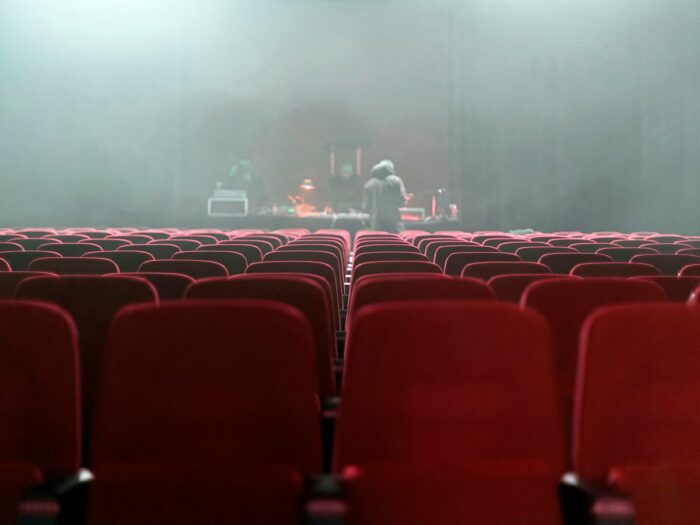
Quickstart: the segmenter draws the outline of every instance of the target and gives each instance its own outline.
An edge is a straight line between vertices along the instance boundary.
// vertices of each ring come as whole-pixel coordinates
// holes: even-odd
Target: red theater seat
[[[102,248],[98,245],[91,243],[66,243],[53,242],[44,244],[39,247],[39,250],[55,252],[65,257],[79,257],[89,252],[102,251]]]
[[[487,281],[492,277],[499,275],[518,274],[551,274],[550,269],[543,265],[536,263],[515,261],[517,262],[487,262],[471,263],[464,267],[461,276],[475,278]]]
[[[460,276],[463,270],[467,265],[480,262],[517,262],[521,260],[516,254],[493,252],[474,252],[470,253],[459,252],[450,254],[445,263],[444,274],[452,276]]]
[[[498,244],[497,248],[500,252],[507,253],[511,253],[515,254],[519,249],[524,248],[547,247],[550,246],[544,243],[539,243],[527,241],[514,241],[510,241],[505,243]]]
[[[239,300],[228,302],[190,301],[153,306],[134,306],[119,313],[110,333],[95,421],[91,469],[94,475],[87,512],[87,525],[115,525],[256,523],[262,525],[301,524],[300,501],[303,491],[303,476],[320,471],[321,463],[319,412],[311,331],[305,318],[296,309],[277,303]],[[206,349],[204,360],[197,349]]]
[[[665,301],[666,297],[662,289],[654,283],[640,280],[616,279],[554,279],[532,283],[526,290],[521,300],[521,306],[534,309],[544,316],[551,329],[562,413],[564,422],[571,422],[575,379],[577,369],[579,333],[586,318],[597,308],[613,304]],[[567,437],[571,429],[567,423]]]
[[[0,242],[0,252],[15,251],[24,251],[24,248],[20,245],[13,242]]]
[[[187,275],[195,279],[199,279],[213,277],[228,277],[228,272],[225,266],[221,263],[210,261],[185,259],[179,260],[160,260],[148,261],[142,264],[139,268],[139,272],[154,272],[177,273]]]
[[[395,243],[363,244],[356,247],[354,254],[356,256],[367,253],[384,252],[410,252],[421,253],[419,249],[405,242],[397,242]]]
[[[69,316],[59,308],[50,305],[20,301],[0,301],[0,378],[2,402],[0,413],[0,503],[0,524],[17,524],[20,500],[29,488],[47,481],[57,481],[76,473],[80,466],[80,388],[75,326]]]
[[[700,276],[653,276],[649,277],[640,277],[638,278],[653,282],[660,286],[666,293],[668,300],[676,302],[688,302],[693,292],[700,284]]]
[[[534,282],[551,279],[564,279],[569,278],[565,275],[559,274],[524,274],[520,275],[510,274],[491,277],[486,284],[493,290],[497,300],[519,303],[521,298],[528,286]]]
[[[621,247],[626,248],[638,248],[643,245],[649,245],[653,244],[646,240],[640,239],[627,239],[623,240],[616,240],[611,242],[611,244]]]
[[[229,279],[210,279],[196,282],[189,287],[186,293],[186,299],[256,299],[280,302],[296,308],[304,314],[309,321],[314,337],[319,392],[322,397],[336,396],[336,391],[333,365],[337,355],[332,309],[324,288],[311,278],[295,275],[282,275],[248,274]]]
[[[283,261],[301,261],[318,262],[326,264],[332,267],[336,275],[338,288],[342,290],[343,279],[345,271],[340,259],[336,254],[325,251],[307,251],[285,250],[277,250],[266,254],[263,260],[266,262]]]
[[[244,237],[239,237],[229,241],[222,241],[217,244],[230,245],[250,245],[258,247],[261,252],[262,252],[263,256],[268,253],[274,250],[273,246],[270,242],[263,240],[252,239]]]
[[[120,272],[133,272],[137,271],[141,264],[147,261],[154,260],[154,256],[149,253],[140,251],[122,250],[113,251],[89,252],[83,256],[92,258],[97,257],[103,259],[108,259],[112,261],[117,265]]]
[[[136,303],[157,301],[157,293],[150,283],[142,279],[134,278],[99,276],[63,276],[61,277],[37,277],[24,280],[17,287],[15,297],[19,299],[47,301],[59,305],[71,314],[78,328],[83,391],[84,414],[88,423],[94,400],[104,345],[108,329],[114,314],[125,306]]]
[[[141,243],[143,244],[134,244],[122,246],[117,249],[119,251],[136,251],[148,253],[152,255],[154,259],[161,260],[171,259],[175,254],[181,251],[179,247],[173,244]]]
[[[634,522],[640,525],[694,525],[700,512],[700,500],[697,496],[700,485],[700,423],[696,410],[700,403],[700,353],[697,348],[700,337],[700,308],[682,305],[657,304],[606,308],[598,311],[586,323],[581,342],[581,364],[577,381],[574,451],[575,472],[587,482],[608,485],[631,498],[634,508]]]
[[[353,281],[367,275],[378,274],[401,273],[431,273],[438,274],[442,273],[439,267],[433,263],[425,261],[383,261],[379,262],[367,262],[353,267],[352,278]]]
[[[31,277],[51,276],[55,276],[55,274],[44,272],[16,271],[10,272],[0,272],[0,299],[13,299],[17,286],[24,280]]]
[[[618,248],[604,248],[595,252],[597,253],[611,257],[615,262],[629,262],[631,258],[637,255],[652,255],[660,253],[652,248],[626,248],[620,247]]]
[[[630,262],[650,264],[658,268],[663,275],[678,275],[681,270],[686,266],[694,264],[700,264],[700,256],[671,254],[662,254],[658,255],[639,255],[632,258]]]
[[[170,246],[174,246],[178,247],[182,251],[190,251],[199,249],[202,246],[215,246],[211,244],[204,245],[200,242],[195,240],[187,239],[177,239],[179,238],[172,239],[168,238],[168,239],[155,240],[148,243],[150,245],[156,245],[158,246],[163,245]],[[171,247],[169,252],[173,253]],[[165,257],[158,257],[161,258],[167,258]]]
[[[536,314],[501,302],[409,302],[372,305],[359,310],[349,335],[343,400],[336,435],[334,469],[346,475],[349,524],[514,523],[529,525],[560,525],[556,486],[564,468],[564,455],[549,337],[545,321]]]
[[[544,255],[539,259],[539,263],[547,266],[551,269],[552,273],[568,274],[578,264],[598,262],[613,262],[613,259],[607,256],[594,253],[553,253]]]
[[[174,273],[156,272],[132,272],[128,273],[113,274],[117,276],[138,277],[146,280],[154,286],[161,301],[170,300],[178,300],[183,298],[187,287],[196,280],[188,275]]]
[[[87,241],[80,241],[79,244],[83,244],[85,243],[99,246],[102,250],[107,251],[113,251],[118,249],[119,247],[127,245],[132,243],[129,241],[121,239],[91,239]]]
[[[173,257],[174,261],[184,259],[191,260],[212,261],[222,264],[226,269],[229,275],[235,275],[244,273],[247,266],[247,261],[244,255],[238,253],[226,251],[185,251],[176,253]]]
[[[580,253],[596,253],[601,250],[606,249],[612,248],[616,248],[617,246],[613,244],[606,242],[596,242],[592,243],[579,243],[570,245],[570,247],[574,249]]]
[[[20,245],[25,250],[29,251],[38,250],[40,246],[47,244],[47,240],[42,238],[28,238],[24,239],[19,239],[12,241],[15,243]]]
[[[52,252],[33,250],[26,250],[28,251],[6,252],[0,252],[0,259],[6,262],[13,271],[27,271],[29,266],[34,260],[53,257],[58,258],[62,257],[59,254]]]
[[[331,303],[334,309],[334,315],[336,320],[338,320],[341,307],[342,294],[338,286],[338,281],[334,270],[330,265],[318,262],[298,261],[268,261],[266,262],[256,263],[248,266],[246,273],[279,273],[286,274],[290,273],[315,275],[323,279],[328,285],[331,291],[332,297]]]
[[[427,256],[415,251],[390,251],[388,252],[364,252],[354,257],[353,264],[356,266],[368,262],[405,261],[422,261],[429,262]]]
[[[474,279],[458,279],[439,274],[420,273],[416,274],[382,274],[368,275],[357,280],[351,293],[348,308],[348,316],[347,327],[349,331],[350,320],[355,312],[362,307],[383,302],[396,301],[417,301],[476,300],[480,301],[493,300],[494,295],[490,288],[482,282]]]
[[[195,249],[198,251],[220,251],[238,253],[244,256],[247,264],[250,264],[263,261],[263,253],[257,246],[251,245],[227,245],[220,243],[215,245],[204,245]]]
[[[689,277],[700,276],[700,263],[695,264],[690,264],[684,267],[680,270],[679,275],[685,277]]]
[[[543,255],[548,254],[571,253],[577,253],[575,249],[563,247],[543,246],[524,246],[517,249],[515,253],[521,260],[528,262],[537,262]]]
[[[474,243],[469,244],[459,243],[451,243],[453,244],[448,244],[438,247],[432,261],[444,270],[445,264],[450,255],[457,253],[498,253],[498,250],[494,248],[481,246]]]
[[[109,259],[93,257],[50,257],[37,259],[31,262],[28,267],[29,271],[49,272],[59,275],[102,275],[110,273],[120,272],[117,264]]]
[[[649,248],[654,250],[658,253],[665,254],[674,254],[682,250],[688,249],[692,249],[692,246],[687,244],[669,243],[651,243],[642,245],[642,248]]]
[[[593,262],[575,265],[569,274],[580,277],[622,277],[651,276],[660,275],[660,271],[655,267],[647,264],[618,262]]]

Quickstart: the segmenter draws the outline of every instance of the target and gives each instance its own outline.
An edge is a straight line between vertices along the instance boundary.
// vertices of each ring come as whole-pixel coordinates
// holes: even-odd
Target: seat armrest
[[[49,481],[28,491],[22,499],[20,506],[20,522],[35,525],[44,524],[59,525],[63,524],[82,523],[89,486],[94,478],[91,472],[86,469],[82,469],[69,477]]]
[[[568,473],[560,480],[560,497],[565,525],[634,525],[634,507],[629,497],[609,486],[594,484],[581,479],[573,473]]]
[[[335,475],[329,474],[316,477],[308,480],[306,487],[306,502],[305,507],[306,525],[343,525],[347,509],[342,478]]]

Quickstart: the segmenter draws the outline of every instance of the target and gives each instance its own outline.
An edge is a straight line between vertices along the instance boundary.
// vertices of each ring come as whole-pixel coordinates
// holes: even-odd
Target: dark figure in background
[[[329,182],[331,205],[335,213],[347,213],[358,207],[360,188],[360,180],[354,173],[353,164],[343,164],[339,174],[331,177]]]
[[[372,167],[370,180],[364,185],[364,196],[363,209],[370,214],[370,229],[398,233],[401,229],[400,213],[399,208],[404,206],[406,202],[406,193],[403,181],[396,175],[393,161],[385,160]]]
[[[235,190],[242,190],[247,192],[248,203],[250,209],[257,209],[261,207],[266,199],[266,190],[264,182],[260,177],[254,175],[251,161],[245,157],[236,165],[232,167],[226,179],[222,185],[222,189]]]

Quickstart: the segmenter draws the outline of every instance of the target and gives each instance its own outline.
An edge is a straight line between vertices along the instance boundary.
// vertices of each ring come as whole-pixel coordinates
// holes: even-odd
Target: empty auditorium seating
[[[353,281],[361,278],[366,275],[396,273],[434,273],[438,274],[442,273],[440,269],[436,264],[425,261],[382,261],[378,262],[367,262],[353,267],[352,277]]]
[[[407,302],[378,304],[358,310],[348,341],[344,393],[336,435],[334,468],[345,473],[349,511],[348,521],[355,524],[508,523],[547,525],[561,524],[555,487],[564,469],[564,452],[557,408],[553,363],[546,324],[538,315],[500,302],[461,302],[445,303]]]
[[[266,262],[256,263],[248,266],[246,273],[293,273],[317,275],[325,280],[331,290],[332,298],[332,303],[337,318],[341,309],[342,293],[338,286],[338,282],[337,277],[333,268],[325,263],[306,261],[268,261]]]
[[[13,271],[26,271],[31,263],[35,260],[43,258],[55,257],[57,258],[62,256],[54,252],[41,251],[37,250],[27,250],[25,251],[18,251],[14,252],[10,251],[6,252],[0,252],[0,259],[5,261]]]
[[[180,247],[173,244],[147,243],[141,243],[137,244],[133,244],[127,245],[117,248],[118,251],[136,251],[148,253],[152,255],[154,259],[170,259],[177,253],[181,251]]]
[[[128,240],[118,239],[90,239],[87,241],[79,241],[80,244],[87,243],[99,246],[102,250],[107,251],[113,251],[118,249],[119,247],[131,244]]]
[[[660,253],[651,248],[628,248],[619,247],[615,248],[607,248],[599,249],[596,253],[608,256],[617,262],[629,262],[631,258],[637,255],[651,255]]]
[[[419,249],[407,243],[402,242],[392,243],[385,243],[383,242],[379,244],[363,244],[356,247],[355,252],[356,256],[367,253],[378,252],[388,252],[392,251],[403,252],[408,252],[412,251],[416,253],[421,253]]]
[[[572,275],[582,277],[627,277],[660,275],[660,271],[655,267],[651,265],[639,263],[611,262],[594,262],[578,264],[573,267],[570,273]]]
[[[45,304],[21,301],[0,301],[0,379],[2,402],[0,413],[0,503],[0,523],[17,524],[21,498],[29,488],[50,481],[56,481],[77,473],[80,466],[80,415],[79,411],[80,389],[75,327],[68,314],[56,307]]]
[[[178,273],[154,272],[132,272],[128,273],[113,274],[117,276],[138,277],[146,280],[152,284],[156,290],[160,300],[178,300],[183,298],[187,287],[196,280],[192,277]]]
[[[436,251],[432,261],[444,270],[446,262],[450,255],[457,253],[499,253],[496,248],[487,247],[475,244],[454,243],[440,246]]]
[[[700,276],[652,276],[648,277],[640,277],[638,278],[653,282],[660,286],[665,292],[668,300],[676,302],[687,302],[695,289],[700,285]]]
[[[263,254],[263,255],[270,252],[274,249],[272,244],[265,240],[261,240],[248,238],[244,237],[240,237],[232,240],[226,241],[222,241],[217,244],[232,245],[252,245],[258,247]]]
[[[20,245],[13,242],[0,242],[0,252],[15,251],[24,251],[23,247]]]
[[[196,282],[189,287],[186,293],[186,299],[255,299],[277,301],[296,308],[304,314],[309,322],[313,333],[319,390],[320,395],[326,397],[336,395],[333,365],[337,355],[332,309],[323,287],[311,278],[297,275],[266,274],[247,274],[228,279],[209,279]]]
[[[150,245],[159,245],[174,246],[180,249],[180,251],[187,251],[196,250],[203,246],[215,246],[212,244],[208,244],[204,245],[200,242],[196,240],[190,239],[185,239],[177,238],[173,239],[169,238],[167,239],[155,240],[148,243]],[[172,248],[168,251],[172,252]],[[162,258],[167,258],[165,257],[159,257]]]
[[[616,245],[609,243],[597,242],[592,243],[579,243],[570,245],[570,247],[581,253],[597,253],[599,250],[611,248],[615,248]]]
[[[450,254],[445,262],[444,274],[454,276],[460,276],[464,268],[469,264],[480,262],[511,262],[520,261],[520,259],[516,254],[493,252],[476,252],[468,253],[458,252]]]
[[[307,251],[285,250],[279,250],[266,254],[263,261],[307,261],[324,263],[332,267],[336,275],[339,287],[342,287],[344,271],[344,266],[337,254],[325,251]]]
[[[25,238],[13,240],[13,242],[20,245],[25,250],[38,250],[40,246],[47,244],[47,240],[42,238]]]
[[[147,235],[137,234],[124,234],[120,235],[111,235],[106,238],[109,239],[117,239],[126,240],[133,244],[144,244],[154,240],[153,238]]]
[[[683,249],[676,252],[679,255],[689,255],[700,256],[700,248],[683,248]]]
[[[546,266],[537,263],[516,261],[514,262],[482,262],[469,264],[464,267],[461,274],[462,277],[471,277],[487,281],[489,279],[497,275],[516,274],[551,274],[550,269]]]
[[[134,272],[138,270],[141,264],[147,261],[154,260],[153,254],[141,251],[123,250],[113,251],[89,252],[84,254],[83,257],[107,259],[111,260],[117,265],[120,272]]]
[[[612,258],[607,256],[594,253],[549,253],[541,256],[538,262],[550,268],[553,273],[558,273],[567,274],[578,264],[597,262],[613,262]]]
[[[661,254],[657,255],[639,255],[632,258],[631,262],[650,264],[658,268],[663,275],[678,275],[681,270],[686,266],[693,264],[700,264],[700,256],[671,254]]]
[[[443,275],[426,273],[420,274],[412,274],[382,274],[368,275],[358,280],[355,284],[349,301],[347,326],[349,331],[350,321],[354,313],[361,307],[388,301],[413,301],[477,300],[481,301],[494,299],[494,295],[490,288],[481,281],[469,278],[457,279]]]
[[[696,523],[700,508],[697,492],[700,487],[700,450],[697,445],[700,435],[697,407],[700,403],[700,354],[697,350],[700,339],[700,308],[681,305],[656,304],[605,308],[595,313],[586,323],[581,342],[581,364],[578,377],[574,441],[574,464],[576,473],[586,481],[609,486],[630,498],[634,506],[635,523],[642,525],[662,524],[689,525]]]
[[[425,247],[424,254],[430,261],[434,262],[435,256],[438,249],[443,246],[452,246],[456,245],[469,246],[479,246],[478,244],[465,241],[460,241],[459,239],[453,238],[454,239],[446,240],[442,239],[438,240],[434,240],[428,243]]]
[[[195,249],[198,251],[222,251],[238,253],[244,256],[248,265],[256,262],[261,262],[263,259],[263,253],[258,246],[241,244],[237,245],[228,245],[220,243],[214,245],[203,245]]]
[[[54,273],[60,275],[103,275],[109,273],[119,272],[119,268],[116,263],[108,259],[93,257],[47,257],[33,260],[28,266],[28,271],[34,271]]]
[[[50,242],[40,246],[39,250],[49,251],[54,252],[66,257],[79,257],[89,252],[102,251],[102,248],[98,245],[91,243],[70,243]]]
[[[321,460],[319,414],[311,333],[307,322],[297,310],[283,304],[252,301],[213,302],[189,301],[158,306],[134,306],[119,313],[110,333],[96,413],[91,463],[95,478],[91,488],[87,517],[87,525],[226,523],[289,524],[300,523],[300,500],[303,490],[303,476],[320,471]],[[196,350],[206,348],[206,359]]]
[[[674,254],[682,250],[692,248],[692,246],[686,244],[670,243],[652,243],[648,244],[645,244],[640,247],[645,248],[649,248],[654,250],[658,253],[665,254]]]
[[[416,252],[388,251],[390,252],[365,252],[358,255],[354,258],[353,263],[355,265],[359,265],[368,262],[395,261],[422,261],[429,262],[428,258],[423,254]]]
[[[225,267],[229,275],[235,275],[244,273],[247,266],[247,260],[243,254],[226,251],[198,251],[185,251],[179,252],[173,255],[173,260],[190,260],[211,261],[219,263]]]
[[[499,244],[497,248],[500,252],[509,253],[516,253],[519,249],[524,248],[547,247],[549,246],[544,243],[539,243],[528,241],[514,241],[516,242],[511,241],[504,243]]]
[[[61,306],[72,316],[78,328],[83,391],[82,391],[85,415],[89,416],[95,394],[103,349],[108,328],[114,314],[126,305],[142,302],[153,302],[157,300],[157,294],[152,285],[143,279],[135,278],[96,276],[62,276],[60,277],[35,277],[24,280],[17,286],[15,294],[16,299],[47,301]]]
[[[521,306],[534,309],[544,316],[550,327],[552,336],[562,414],[565,422],[571,420],[575,377],[577,368],[579,332],[584,321],[596,308],[613,304],[661,301],[667,300],[665,294],[659,286],[649,281],[621,279],[555,279],[533,282],[526,290],[521,300]]]
[[[524,292],[531,283],[542,280],[555,279],[567,279],[567,275],[557,274],[508,274],[495,276],[489,279],[487,283],[494,293],[498,300],[519,303]]]
[[[525,246],[517,249],[515,253],[521,260],[528,262],[538,262],[541,257],[546,254],[571,253],[577,253],[577,251],[572,248],[548,246]]]
[[[625,239],[623,240],[616,240],[611,242],[611,244],[621,247],[628,248],[638,248],[643,245],[647,245],[651,246],[651,244],[648,240],[640,239]]]
[[[9,272],[4,272],[0,272],[0,299],[13,299],[17,286],[24,280],[32,277],[49,276],[55,276],[55,274],[44,272],[17,271]]]
[[[214,277],[228,277],[228,272],[226,268],[223,264],[217,262],[211,261],[184,259],[176,260],[170,259],[168,260],[160,260],[148,261],[142,264],[139,268],[138,272],[154,272],[177,273],[187,275],[195,279]]]
[[[700,261],[699,263],[695,263],[685,266],[680,270],[679,275],[682,276],[700,276]]]

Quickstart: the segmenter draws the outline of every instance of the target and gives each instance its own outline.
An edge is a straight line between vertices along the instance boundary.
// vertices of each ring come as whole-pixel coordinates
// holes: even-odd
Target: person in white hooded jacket
[[[389,160],[384,160],[372,168],[370,180],[365,184],[364,189],[363,209],[370,215],[370,229],[395,233],[401,230],[401,224],[399,208],[406,204],[406,190],[403,182],[396,174],[393,162]]]

